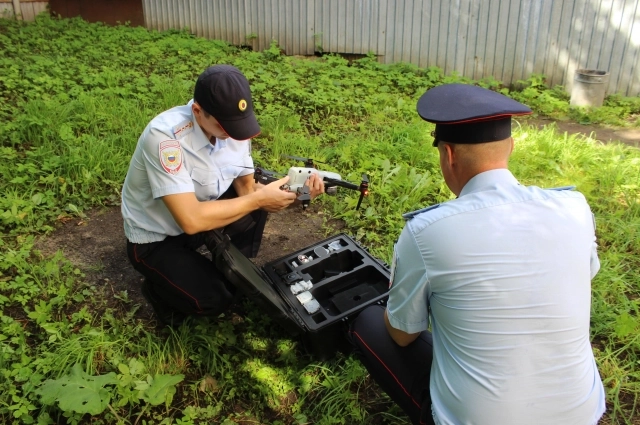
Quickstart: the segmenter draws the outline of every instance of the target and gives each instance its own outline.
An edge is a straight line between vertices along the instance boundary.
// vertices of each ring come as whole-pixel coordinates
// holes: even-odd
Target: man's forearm
[[[193,234],[223,227],[258,209],[262,209],[268,212],[278,211],[290,205],[296,198],[296,194],[280,190],[281,185],[288,183],[288,176],[266,186],[260,190],[253,189],[253,180],[251,176],[242,176],[237,187],[234,181],[234,189],[247,194],[231,199],[224,199],[199,202],[193,192],[183,193],[164,196],[162,199],[177,223],[186,234]]]
[[[252,173],[251,175],[242,176],[235,179],[233,183],[233,186],[236,192],[240,197],[248,195],[256,191],[256,184]]]
[[[163,201],[182,230],[188,234],[193,234],[214,229],[221,228],[237,220],[255,210],[259,208],[259,202],[256,195],[250,194],[231,199],[216,200],[199,202],[193,193],[185,193],[181,194],[171,195],[163,197]]]

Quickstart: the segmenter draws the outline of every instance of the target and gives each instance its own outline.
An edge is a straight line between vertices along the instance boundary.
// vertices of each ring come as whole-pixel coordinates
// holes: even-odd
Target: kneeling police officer
[[[122,209],[129,261],[145,277],[142,292],[163,324],[178,324],[188,315],[220,315],[232,301],[235,290],[209,260],[196,251],[207,239],[208,232],[218,229],[228,235],[232,243],[248,258],[257,255],[268,213],[282,210],[294,202],[296,195],[280,189],[288,180],[288,176],[263,187],[254,183],[254,166],[251,154],[251,139],[261,132],[254,113],[249,83],[238,69],[229,65],[216,65],[208,68],[197,79],[193,99],[183,106],[175,107],[158,115],[147,125],[139,139],[129,167],[122,191]],[[312,198],[324,192],[323,181],[313,174],[307,182]]]
[[[595,425],[606,409],[604,391],[590,344],[590,282],[599,269],[593,216],[583,194],[564,188],[550,190],[521,185],[508,169],[508,160],[515,145],[511,135],[511,117],[532,113],[527,107],[500,94],[476,86],[452,84],[432,88],[418,100],[417,111],[424,120],[435,123],[434,146],[438,149],[443,180],[458,198],[405,215],[407,221],[395,247],[387,307],[375,306],[365,309],[351,325],[351,338],[371,375],[416,424],[460,425],[464,424],[487,425]]]

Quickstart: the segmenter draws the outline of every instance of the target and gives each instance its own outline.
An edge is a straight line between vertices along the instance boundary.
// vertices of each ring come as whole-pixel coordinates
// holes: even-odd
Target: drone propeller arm
[[[256,167],[254,173],[254,179],[256,183],[260,183],[266,185],[275,181],[280,179],[274,174],[280,174],[270,171],[266,170],[260,167]]]
[[[328,178],[326,177],[323,179],[325,183],[325,188],[335,186],[339,186],[354,190],[360,191],[360,196],[357,204],[356,211],[360,208],[363,198],[368,195],[368,177],[364,176],[362,181],[360,185],[355,185],[355,184],[340,180]]]
[[[325,177],[323,180],[324,180],[325,184],[325,188],[331,187],[334,186],[338,186],[343,187],[354,190],[360,190],[359,186],[352,183],[340,180]]]

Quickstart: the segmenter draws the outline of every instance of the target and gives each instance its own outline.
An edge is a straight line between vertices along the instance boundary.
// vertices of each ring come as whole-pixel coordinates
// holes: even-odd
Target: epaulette
[[[194,125],[192,121],[190,120],[185,120],[180,123],[172,128],[174,135],[174,137],[177,141],[193,131]]]
[[[408,220],[412,218],[416,215],[432,210],[437,208],[441,205],[440,204],[436,204],[425,208],[403,214],[402,217],[406,220]]]
[[[547,190],[563,191],[566,190],[575,190],[576,188],[576,186],[561,186],[563,187],[550,188],[544,189]]]

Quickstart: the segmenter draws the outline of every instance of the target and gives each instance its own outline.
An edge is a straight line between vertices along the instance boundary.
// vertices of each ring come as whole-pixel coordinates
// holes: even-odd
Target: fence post
[[[13,7],[14,11],[14,15],[16,20],[23,20],[21,9],[20,0],[12,0]]]

